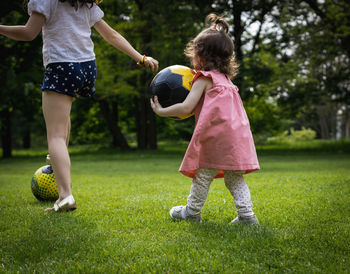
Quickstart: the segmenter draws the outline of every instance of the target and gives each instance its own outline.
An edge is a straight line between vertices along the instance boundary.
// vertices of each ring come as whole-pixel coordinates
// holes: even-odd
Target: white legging
[[[241,173],[234,171],[230,170],[226,170],[224,173],[224,178],[225,184],[228,189],[232,195],[234,199],[234,203],[236,208],[239,215],[246,216],[253,215],[251,198],[249,189]],[[210,185],[219,170],[217,169],[206,168],[202,168],[196,171],[191,188],[190,194],[187,200],[187,205],[190,210],[196,212],[200,212],[203,207],[207,197]]]

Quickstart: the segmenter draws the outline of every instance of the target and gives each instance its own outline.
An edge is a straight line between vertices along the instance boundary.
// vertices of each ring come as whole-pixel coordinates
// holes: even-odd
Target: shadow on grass
[[[242,237],[246,237],[260,239],[273,238],[275,234],[273,230],[269,227],[262,224],[249,225],[245,224],[229,224],[229,222],[221,223],[210,221],[202,221],[202,224],[195,223],[191,223],[192,232],[195,235],[208,237],[206,236],[211,235],[216,236],[217,239],[223,238],[230,239],[237,239]]]
[[[11,242],[3,242],[7,259],[3,258],[6,263],[5,267],[10,265],[12,269],[6,270],[30,272],[40,269],[50,272],[51,269],[57,271],[57,265],[73,264],[75,259],[83,261],[94,255],[86,253],[85,258],[81,258],[81,248],[83,244],[85,250],[90,250],[95,252],[103,246],[104,238],[96,232],[96,225],[77,216],[75,212],[63,213],[56,213],[52,212],[44,213],[41,211],[31,218],[31,223],[25,226],[25,231],[21,231],[18,238]],[[52,203],[43,203],[33,201],[31,204],[35,206],[39,203],[41,208],[45,208],[45,206],[52,206]]]
[[[281,241],[272,228],[263,224],[257,225],[229,225],[227,222],[221,223],[203,220],[202,224],[187,222],[182,222],[178,224],[174,224],[174,230],[173,234],[177,236],[172,244],[174,249],[180,253],[176,258],[178,264],[182,265],[179,271],[185,271],[189,269],[194,272],[201,272],[200,266],[205,266],[205,272],[222,273],[233,273],[236,271],[250,273],[254,270],[256,272],[260,269],[265,271],[268,270],[278,269],[279,267],[275,262],[277,252],[282,253],[282,248]],[[189,257],[194,263],[188,262]],[[192,269],[193,265],[198,269]]]

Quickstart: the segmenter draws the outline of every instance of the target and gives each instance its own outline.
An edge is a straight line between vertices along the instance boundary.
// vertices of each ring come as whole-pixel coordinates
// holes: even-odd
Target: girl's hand
[[[163,109],[158,100],[158,98],[159,97],[155,96],[153,97],[153,101],[151,97],[150,101],[151,107],[154,112],[160,116],[161,116],[161,110]]]
[[[150,100],[151,106],[155,113],[162,117],[181,117],[186,116],[192,113],[199,101],[205,91],[213,87],[213,83],[211,78],[201,77],[195,81],[192,86],[191,90],[185,100],[181,103],[177,103],[172,105],[165,108],[162,107],[159,102],[157,96]]]
[[[122,52],[126,54],[138,63],[143,60],[145,56],[143,56],[131,46],[131,44],[120,34],[109,26],[103,19],[94,24],[94,27],[96,30],[103,38],[106,41]],[[152,71],[158,71],[158,61],[151,57],[147,57],[140,65],[148,67],[151,67]]]
[[[155,59],[149,56],[147,56],[145,62],[145,67],[151,67],[152,71],[155,72],[153,71],[158,71],[158,66],[159,62]]]

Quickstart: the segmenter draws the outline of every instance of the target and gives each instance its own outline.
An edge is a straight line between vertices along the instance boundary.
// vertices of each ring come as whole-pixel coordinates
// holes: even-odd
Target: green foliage
[[[326,140],[316,139],[311,141],[286,142],[279,143],[259,144],[256,147],[258,151],[259,155],[270,154],[272,153],[282,155],[286,155],[286,153],[312,153],[310,154],[317,153],[334,153],[338,154],[345,153],[350,154],[350,142],[348,139],[334,140]]]
[[[123,5],[113,1],[104,1],[101,5],[102,9],[106,11],[104,19],[116,30],[120,33],[140,52],[147,55],[151,55],[160,62],[160,69],[175,64],[189,65],[183,53],[185,45],[200,29],[194,26],[194,18],[198,17],[201,22],[205,16],[198,16],[198,11],[193,3],[180,1],[173,2],[166,5],[161,1],[146,2],[140,1]],[[146,100],[148,108],[149,85],[154,76],[151,72],[136,66],[134,61],[124,54],[118,51],[109,45],[98,35],[94,32],[93,36],[98,69],[98,79],[96,85],[96,99],[107,99],[110,103],[117,102],[118,106],[119,123],[125,136],[130,140],[137,130],[137,121],[141,119],[136,114],[139,110],[135,100]],[[157,131],[159,139],[178,138],[190,139],[193,127],[193,120],[177,121],[157,117]]]
[[[286,75],[286,71],[293,72],[292,67],[284,66],[268,49],[265,51],[261,51],[256,53],[250,57],[248,56],[244,58],[244,67],[245,65],[243,80],[241,88],[245,90],[243,93],[246,97],[244,104],[248,116],[250,121],[252,131],[257,137],[257,139],[264,138],[264,136],[275,135],[282,131],[288,122],[284,114],[278,104],[277,94],[285,82],[290,80],[291,73]]]
[[[42,79],[42,66],[40,44],[41,44],[40,37],[36,39],[31,43],[20,43],[1,36],[0,37],[0,50],[1,54],[0,73],[0,78],[2,85],[0,92],[0,133],[5,131],[5,124],[10,123],[12,130],[13,147],[25,146],[24,140],[26,135],[32,135],[33,139],[42,136],[43,126],[37,119],[40,112],[41,91],[38,87]],[[12,3],[12,8],[16,10],[7,10],[6,14],[0,19],[2,24],[16,25],[25,24],[27,17],[18,3]],[[10,114],[9,116],[2,114],[7,112]],[[8,5],[2,12],[9,8]]]
[[[316,136],[316,132],[311,129],[307,129],[303,128],[300,130],[294,130],[292,127],[291,130],[291,134],[290,132],[291,140],[292,141],[307,141],[314,140]]]
[[[334,115],[335,117],[339,109],[349,109],[350,96],[348,80],[350,76],[350,53],[348,45],[350,40],[349,30],[350,26],[350,7],[348,1],[306,1],[285,1],[280,4],[280,15],[276,20],[280,25],[284,34],[282,40],[277,32],[274,39],[281,50],[279,54],[282,61],[285,60],[287,66],[295,67],[292,80],[281,90],[279,100],[281,107],[285,110],[285,114],[294,119],[298,127],[304,126],[311,127],[317,131],[319,137],[324,138],[335,137]],[[310,126],[308,121],[311,116],[315,118]],[[323,123],[322,128],[316,125]]]
[[[331,152],[322,154],[317,151],[296,153],[282,150],[280,154],[267,151],[260,157],[261,170],[246,176],[260,225],[253,227],[227,225],[235,215],[233,199],[220,178],[213,182],[202,214],[203,224],[195,224],[188,222],[172,222],[168,212],[172,206],[184,204],[190,189],[191,180],[179,174],[177,170],[185,148],[165,143],[159,152],[137,151],[127,153],[109,149],[94,153],[72,149],[72,187],[79,209],[66,214],[46,214],[43,209],[53,204],[37,202],[30,190],[30,179],[35,170],[44,163],[45,152],[31,151],[32,155],[42,154],[40,158],[36,156],[18,157],[0,162],[0,273],[26,272],[65,273],[69,272],[96,273],[146,273],[150,272],[185,273],[255,273],[259,272],[294,273],[346,273],[350,266],[347,256],[349,252],[350,188],[349,154]]]
[[[314,140],[316,136],[316,132],[315,131],[311,129],[307,129],[303,127],[301,130],[294,130],[294,128],[290,128],[290,133],[287,131],[285,131],[281,134],[277,136],[268,138],[267,141],[268,144],[277,144],[290,143],[304,141],[309,141]]]
[[[224,14],[231,26],[230,30],[241,62],[240,74],[233,82],[238,85],[256,140],[264,140],[269,136],[275,136],[291,127],[298,128],[305,127],[316,131],[318,138],[332,138],[337,134],[336,117],[341,109],[344,133],[349,119],[350,99],[349,87],[350,69],[350,23],[350,7],[348,1],[313,1],[309,0],[293,1],[209,1],[205,0],[175,1],[126,1],[104,0],[100,5],[105,13],[104,20],[120,33],[141,53],[155,57],[160,63],[160,69],[176,64],[191,66],[183,53],[186,43],[204,27],[203,20],[209,12]],[[148,100],[148,87],[155,73],[137,66],[134,61],[108,44],[93,30],[92,37],[94,41],[98,68],[97,93],[94,101],[78,101],[73,104],[72,115],[72,144],[114,143],[110,125],[100,110],[99,101],[106,100],[110,109],[117,109],[111,116],[127,140],[135,143],[140,130],[140,120],[146,131],[150,129],[152,115],[149,111]],[[41,115],[39,86],[42,81],[41,41],[40,37],[29,43],[21,43],[0,36],[1,59],[0,74],[3,87],[0,91],[0,131],[4,132],[5,112],[9,114],[12,123],[13,143],[15,147],[23,146],[26,136],[30,135],[34,145],[43,143],[45,126]],[[179,121],[156,117],[158,139],[174,138],[190,139],[194,124],[193,119]],[[28,16],[20,0],[0,4],[1,23],[12,25],[25,24]],[[260,33],[251,25],[262,26]]]
[[[75,107],[80,107],[80,109],[85,108],[87,112],[83,113],[82,112],[79,116],[75,116],[76,112],[74,110],[74,115],[72,115],[72,124],[74,129],[71,135],[70,142],[73,144],[90,144],[95,143],[102,142],[106,140],[110,141],[110,135],[106,131],[107,127],[104,120],[101,116],[99,108],[97,104],[93,104],[92,106],[81,106],[87,104],[86,100],[85,100],[81,102],[76,102],[77,105],[79,104],[79,106],[74,106]]]

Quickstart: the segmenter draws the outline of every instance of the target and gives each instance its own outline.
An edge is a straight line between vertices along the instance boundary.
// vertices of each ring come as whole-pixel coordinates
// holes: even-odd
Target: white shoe
[[[52,210],[56,212],[60,212],[71,211],[75,210],[77,208],[76,203],[73,196],[71,195],[60,201],[61,202],[56,201],[53,207],[54,208],[48,208],[44,211],[52,211]]]
[[[257,218],[255,214],[254,215],[248,216],[239,216],[239,215],[234,219],[229,223],[231,224],[257,224],[259,223]]]
[[[169,213],[170,213],[171,218],[175,220],[189,220],[195,222],[201,222],[201,216],[200,212],[194,215],[192,215],[188,214],[187,210],[187,206],[176,206],[172,208]]]

